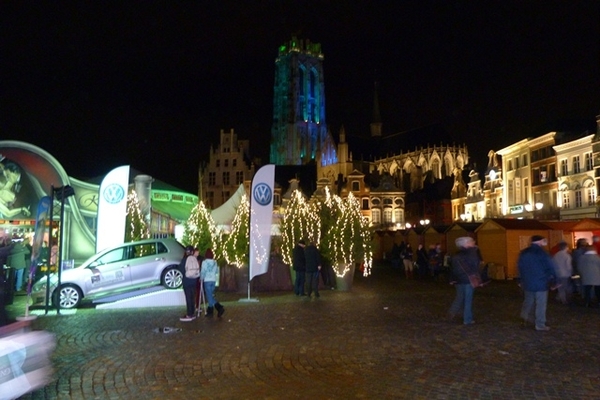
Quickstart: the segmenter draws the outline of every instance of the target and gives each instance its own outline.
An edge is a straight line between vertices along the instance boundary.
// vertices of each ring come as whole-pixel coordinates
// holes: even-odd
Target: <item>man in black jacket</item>
[[[310,297],[313,291],[314,291],[316,298],[320,297],[318,290],[318,286],[319,272],[321,269],[321,257],[319,252],[314,242],[310,242],[310,243],[305,249],[306,272],[306,276],[308,283],[308,296]]]
[[[305,248],[305,240],[299,240],[293,250],[293,268],[296,275],[295,280],[294,291],[297,296],[305,296],[305,277],[306,271]]]
[[[474,323],[473,316],[472,307],[474,288],[469,277],[471,275],[479,276],[479,265],[480,261],[475,241],[469,237],[459,237],[454,241],[459,250],[451,257],[452,271],[454,279],[454,285],[456,289],[456,296],[452,304],[448,313],[449,319],[452,320],[462,309],[463,313],[463,324],[470,325]]]

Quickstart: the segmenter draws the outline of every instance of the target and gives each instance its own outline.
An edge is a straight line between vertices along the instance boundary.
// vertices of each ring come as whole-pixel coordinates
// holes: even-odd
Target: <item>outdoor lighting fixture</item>
[[[429,224],[430,222],[430,220],[428,219],[423,219],[425,220],[420,220],[420,224],[424,226]]]
[[[536,210],[538,210],[538,211],[542,209],[544,205],[544,204],[540,202],[536,202],[535,205]]]
[[[405,229],[409,229],[413,226],[409,223],[406,223],[405,225]]]
[[[527,210],[525,211],[531,212],[533,210],[533,206],[528,202],[527,201],[524,205],[524,208]]]

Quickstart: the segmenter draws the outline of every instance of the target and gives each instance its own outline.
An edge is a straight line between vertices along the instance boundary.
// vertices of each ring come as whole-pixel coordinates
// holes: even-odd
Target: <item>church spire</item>
[[[378,84],[375,80],[374,89],[374,93],[373,116],[373,120],[370,125],[371,137],[381,137],[381,130],[382,126],[379,106],[378,95]]]

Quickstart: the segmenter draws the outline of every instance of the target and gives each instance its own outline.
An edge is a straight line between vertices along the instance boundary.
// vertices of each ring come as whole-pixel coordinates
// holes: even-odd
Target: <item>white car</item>
[[[50,275],[50,297],[54,306],[58,302],[61,308],[70,309],[79,306],[83,298],[96,298],[160,284],[169,289],[174,289],[180,287],[182,282],[182,275],[178,268],[185,251],[183,246],[174,239],[168,238],[161,238],[125,243],[102,251],[91,257],[80,266],[75,268],[62,271],[60,287],[58,287],[58,277],[56,273]],[[45,301],[48,278],[44,277],[32,286],[32,297],[35,302]]]

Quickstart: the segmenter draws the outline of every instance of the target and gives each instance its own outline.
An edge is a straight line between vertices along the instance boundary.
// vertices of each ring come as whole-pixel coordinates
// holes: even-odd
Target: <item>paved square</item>
[[[356,277],[352,292],[322,290],[320,299],[301,298],[289,293],[252,293],[261,300],[257,303],[238,302],[245,294],[221,293],[217,295],[227,311],[222,319],[201,317],[193,322],[179,322],[184,308],[157,308],[145,310],[115,310],[79,309],[75,314],[40,316],[33,324],[34,329],[44,329],[57,335],[57,347],[54,355],[55,379],[48,387],[23,397],[29,399],[375,399],[399,398],[420,399],[583,399],[600,397],[600,310],[575,306],[569,307],[555,303],[553,292],[549,296],[548,317],[549,332],[536,332],[532,327],[522,328],[518,316],[522,299],[518,286],[512,281],[496,282],[476,291],[474,302],[475,325],[464,327],[460,321],[449,323],[444,317],[454,296],[453,286],[439,282],[405,281],[396,270],[378,266],[370,278]],[[13,316],[20,312],[18,302],[9,308]]]

